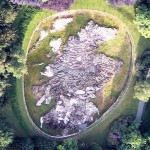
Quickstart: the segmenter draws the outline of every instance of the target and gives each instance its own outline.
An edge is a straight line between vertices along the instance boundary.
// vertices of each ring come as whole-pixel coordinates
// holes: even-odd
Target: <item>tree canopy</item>
[[[64,140],[62,144],[57,147],[57,150],[78,150],[78,144],[76,140],[70,139],[66,139],[68,140]]]
[[[40,137],[34,137],[33,140],[34,145],[35,149],[42,150],[56,150],[57,146],[57,143],[55,141],[51,141],[47,139]]]
[[[18,50],[11,55],[11,61],[7,64],[6,69],[9,73],[12,73],[14,77],[19,78],[21,78],[24,74],[28,74],[27,73],[26,58],[24,54],[23,53],[23,49],[22,51],[20,47],[20,50],[18,47]]]
[[[0,29],[1,29],[0,32],[0,50],[1,52],[3,47],[4,48],[8,46],[14,41],[15,37],[15,31],[11,26],[17,15],[16,9],[17,10],[14,5],[13,5],[7,0],[1,0],[0,3]]]
[[[143,4],[136,7],[136,14],[135,18],[134,23],[137,27],[138,30],[141,34],[143,36],[146,38],[150,38],[150,9],[145,5]]]
[[[148,150],[150,146],[150,139],[149,134],[141,134],[140,129],[139,130],[140,124],[137,122],[132,120],[134,119],[129,117],[131,116],[125,116],[127,117],[122,117],[115,121],[112,125],[110,129],[109,135],[108,135],[109,142],[108,145],[111,148],[109,149],[126,150]],[[114,136],[109,136],[113,133]],[[109,140],[111,140],[110,142]]]
[[[8,84],[8,77],[12,76],[12,75],[17,78],[21,78],[23,75],[27,73],[26,58],[20,45],[22,45],[22,40],[24,37],[25,32],[28,24],[36,12],[39,11],[37,8],[32,8],[28,6],[21,7],[17,5],[10,2],[10,0],[1,0],[0,3],[0,53],[0,101],[0,105],[4,107],[5,101],[5,95],[6,88],[11,84]]]
[[[126,127],[127,129],[129,125],[130,126],[133,120],[133,117],[131,116],[125,116],[127,117],[122,117],[113,122],[113,124],[111,126],[108,136],[108,145],[111,147],[118,147],[118,146],[120,143],[120,141],[122,137],[123,132]]]
[[[149,100],[150,96],[150,83],[146,81],[143,82],[139,81],[141,82],[136,82],[136,84],[134,88],[134,98],[137,98],[139,100],[143,100],[141,101],[147,102]]]
[[[5,119],[4,118],[0,118],[0,149],[3,149],[7,147],[7,146],[13,142],[14,134],[14,133],[13,129],[12,129],[8,127]]]
[[[17,150],[34,150],[34,145],[31,139],[27,137],[16,137],[14,140],[14,141],[10,146],[8,149]]]
[[[140,150],[146,143],[146,139],[143,138],[139,130],[139,124],[137,122],[133,122],[133,124],[124,130],[121,140],[121,144],[119,148],[117,149],[120,150],[127,150],[131,149]]]

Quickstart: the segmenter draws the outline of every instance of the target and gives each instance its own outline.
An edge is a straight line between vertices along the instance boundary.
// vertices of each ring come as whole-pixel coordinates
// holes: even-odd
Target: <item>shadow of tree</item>
[[[140,36],[137,46],[136,48],[135,46],[137,57],[137,58],[141,56],[143,52],[147,49],[150,49],[150,38],[145,38],[142,36]]]

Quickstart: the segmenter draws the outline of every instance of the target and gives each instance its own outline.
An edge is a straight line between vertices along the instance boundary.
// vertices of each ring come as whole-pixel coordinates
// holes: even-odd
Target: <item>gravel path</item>
[[[140,101],[139,101],[137,114],[136,117],[136,121],[141,122],[142,116],[144,111],[145,103],[146,102]]]

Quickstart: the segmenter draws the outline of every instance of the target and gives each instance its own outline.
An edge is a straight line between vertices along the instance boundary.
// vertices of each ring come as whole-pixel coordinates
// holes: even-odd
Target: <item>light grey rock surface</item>
[[[58,31],[60,31],[64,29],[65,29],[66,26],[71,22],[72,22],[73,18],[60,18],[56,19],[53,23],[52,30],[49,31],[52,33]]]
[[[42,75],[49,77],[52,77],[54,75],[53,70],[50,66],[48,66],[45,68],[45,72],[41,72],[41,76]]]
[[[54,40],[50,41],[50,45],[49,43],[50,47],[52,47],[52,51],[55,53],[60,53],[60,47],[62,43],[62,42],[61,38],[57,38],[59,39],[52,39]]]

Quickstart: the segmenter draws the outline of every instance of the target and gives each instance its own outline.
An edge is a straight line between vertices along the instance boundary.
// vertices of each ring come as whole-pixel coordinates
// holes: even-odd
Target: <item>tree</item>
[[[9,62],[7,66],[6,67],[6,68],[8,72],[13,74],[13,76],[17,78],[21,78],[24,74],[28,74],[27,73],[26,58],[22,52],[24,50],[17,50],[13,55],[12,53],[10,64]]]
[[[10,2],[10,0],[0,0],[0,106],[2,106],[6,101],[5,97],[6,98],[5,94],[6,88],[9,84],[7,84],[8,80],[8,76],[9,78],[12,73],[14,77],[21,78],[22,76],[23,75],[27,73],[27,69],[25,55],[20,51],[23,51],[19,48],[15,48],[23,43],[21,43],[21,42],[23,38],[28,24],[32,18],[33,16],[38,10],[35,8],[28,7],[26,6],[22,8],[17,5]],[[18,15],[18,12],[22,14],[22,16]],[[16,16],[18,17],[16,20]]]
[[[8,72],[13,74],[13,76],[19,79],[25,74],[27,74],[27,66],[24,64],[20,63],[19,64],[17,60],[12,60],[12,63],[11,64],[7,66],[7,70]]]
[[[92,150],[102,150],[102,148],[99,144],[95,143],[93,143],[91,144],[89,149]]]
[[[70,139],[66,139],[68,140],[64,140],[61,146],[60,144],[57,148],[57,150],[78,150],[78,145],[76,140]]]
[[[129,121],[130,122],[126,121],[129,119],[125,119],[125,116],[124,118],[120,118],[112,124],[110,131],[111,131],[110,133],[117,130],[120,131],[121,135],[119,139],[119,143],[114,145],[109,149],[126,150],[149,150],[150,146],[150,138],[149,133],[143,134],[142,135],[139,129],[140,125],[138,122],[132,121],[133,122]],[[124,123],[120,123],[123,121]],[[125,125],[123,124],[125,123]],[[121,121],[118,121],[119,120]]]
[[[9,147],[10,150],[34,150],[34,145],[31,139],[27,137],[21,137],[17,138],[17,136],[14,140],[14,141]]]
[[[34,137],[33,140],[35,147],[35,149],[42,150],[55,150],[57,146],[57,143],[55,141],[51,141],[47,139],[39,137]]]
[[[116,7],[124,5],[133,5],[135,2],[135,0],[108,0],[108,1],[112,6]]]
[[[150,88],[149,90],[150,86],[150,52],[147,48],[147,50],[145,50],[141,57],[137,60],[136,64],[136,68],[137,74],[136,72],[137,77],[137,81],[135,86],[134,89],[134,98],[137,98],[139,100],[143,100],[141,101],[147,102],[149,100],[150,94]]]
[[[0,3],[0,29],[1,29],[0,32],[0,50],[2,50],[2,48],[7,47],[11,42],[12,44],[12,40],[13,42],[15,38],[15,32],[11,25],[12,25],[13,22],[16,17],[17,14],[15,6],[10,3],[9,0],[1,0]]]
[[[6,79],[2,79],[1,81],[0,79],[0,106],[4,106],[5,103],[6,105],[6,100],[4,95],[5,95],[6,86],[7,87],[11,86],[10,85]]]
[[[142,150],[142,149],[146,144],[146,139],[142,137],[142,136],[139,130],[139,124],[137,122],[133,122],[133,124],[124,130],[121,140],[121,144],[118,149],[119,150],[127,150],[131,149],[136,150]]]
[[[10,144],[13,142],[14,132],[12,129],[7,126],[6,121],[4,118],[0,118],[0,149],[4,149]]]
[[[137,27],[138,30],[141,34],[143,36],[146,38],[150,38],[150,16],[149,18],[150,14],[150,10],[146,5],[142,4],[142,5],[137,6],[136,10],[136,14],[135,18],[134,23]]]
[[[133,117],[131,116],[124,116],[126,117],[122,117],[113,122],[113,124],[111,126],[108,136],[108,145],[111,147],[118,147],[118,145],[120,145],[121,140],[124,129],[129,127],[131,124],[133,120]]]
[[[143,81],[145,82],[138,81],[140,82],[136,82],[136,84],[134,88],[134,98],[138,99],[139,100],[143,100],[141,101],[147,102],[149,100],[150,96],[150,83],[147,81]]]
[[[1,51],[3,47],[4,48],[10,45],[10,42],[11,44],[13,40],[14,41],[15,37],[15,33],[14,29],[13,31],[11,27],[7,26],[3,27],[3,29],[2,29],[1,25],[0,27],[2,30],[0,32],[0,45],[1,45],[0,49]]]
[[[3,94],[3,89],[4,89],[9,85],[6,80],[2,80],[1,82],[0,80],[0,97],[3,96],[4,92]]]
[[[45,8],[54,10],[59,11],[67,10],[71,5],[74,1],[75,0],[41,0],[43,1],[39,0],[38,1],[36,0],[11,0],[12,3],[16,3],[20,5],[24,5],[26,4],[32,6],[37,6],[41,8]]]
[[[140,58],[139,57],[136,63],[136,68],[138,80],[143,81],[147,80],[149,78],[149,74],[150,62],[150,50],[148,49],[146,49]]]
[[[13,23],[13,22],[15,19],[17,15],[17,12],[15,11],[11,12],[13,11],[8,10],[5,15],[5,23],[10,24],[8,23]]]
[[[60,145],[57,147],[57,150],[66,150],[64,146]]]

